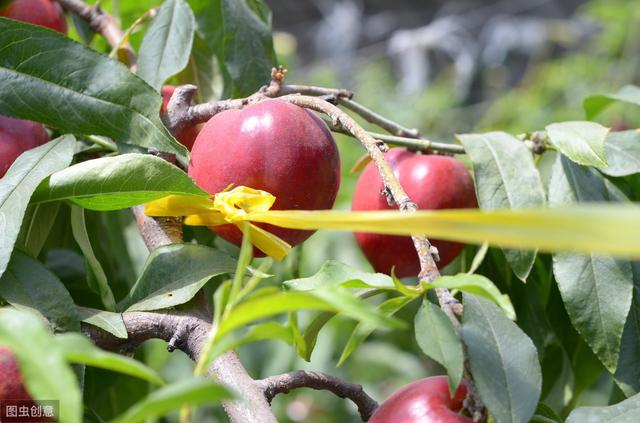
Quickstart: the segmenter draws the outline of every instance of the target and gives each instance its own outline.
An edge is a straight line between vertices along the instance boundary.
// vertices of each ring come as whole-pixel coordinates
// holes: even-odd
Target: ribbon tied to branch
[[[248,224],[248,227],[251,241],[254,246],[266,254],[278,260],[282,260],[289,252],[291,247],[288,243],[277,236],[259,227],[251,222],[253,214],[268,212],[277,198],[266,191],[258,190],[243,186],[239,186],[233,189],[223,191],[214,195],[213,199],[172,195],[147,203],[145,207],[145,214],[149,216],[185,216],[184,224],[192,226],[216,226],[228,224],[236,225],[242,232]]]

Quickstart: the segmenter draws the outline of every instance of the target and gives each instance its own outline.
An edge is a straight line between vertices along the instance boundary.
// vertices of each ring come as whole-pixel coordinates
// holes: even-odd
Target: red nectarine
[[[467,389],[463,383],[459,386],[453,398],[450,397],[447,376],[435,376],[419,380],[403,387],[397,391],[378,408],[370,419],[368,423],[472,423],[473,419],[458,413],[462,408]]]
[[[65,34],[67,33],[67,26],[64,14],[62,8],[57,2],[50,0],[14,0],[0,10],[0,15],[9,18],[37,25],[44,26]]]
[[[0,116],[0,177],[2,177],[17,157],[25,151],[43,144],[48,141],[48,135],[42,124],[26,120],[16,119],[4,116]]]
[[[414,153],[402,148],[395,148],[384,154],[403,188],[408,195],[417,205],[419,209],[439,209],[472,208],[477,207],[473,181],[468,171],[461,162],[452,157]],[[419,261],[411,237],[393,236],[365,233],[355,233],[356,240],[376,271],[385,273],[389,273],[394,265],[396,277],[404,277],[418,274],[420,270]],[[393,209],[382,194],[383,184],[374,163],[369,163],[360,176],[355,189],[352,202],[352,209],[356,211]],[[464,246],[458,243],[438,240],[429,240],[438,248],[440,259],[437,267],[443,267],[449,263],[460,253]]]
[[[333,206],[340,184],[340,164],[337,146],[329,130],[323,121],[311,112],[297,106],[278,100],[266,100],[246,107],[241,110],[228,110],[214,116],[205,125],[197,137],[192,150],[188,173],[200,187],[212,194],[222,191],[231,184],[237,186],[241,185],[267,191],[277,197],[273,209],[292,209],[307,210],[328,209]],[[269,225],[260,225],[270,232],[280,237],[292,245],[297,245],[309,237],[313,232],[279,228]],[[224,225],[211,229],[225,239],[239,245],[242,238],[241,232],[234,225]]]

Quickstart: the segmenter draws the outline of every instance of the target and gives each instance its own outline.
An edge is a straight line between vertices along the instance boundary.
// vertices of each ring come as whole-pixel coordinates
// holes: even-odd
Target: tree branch
[[[258,385],[264,392],[266,399],[270,403],[275,396],[282,393],[285,394],[294,389],[306,387],[317,390],[326,390],[330,391],[341,398],[348,398],[356,405],[363,421],[367,422],[378,406],[377,402],[365,393],[361,385],[349,383],[338,378],[322,372],[302,371],[295,371],[288,373],[269,377],[265,379],[256,381]]]
[[[192,360],[197,361],[207,338],[211,325],[207,317],[195,310],[176,310],[159,312],[126,312],[122,315],[129,339],[120,339],[94,326],[82,323],[82,331],[93,340],[96,345],[104,349],[121,352],[130,352],[143,342],[150,339],[161,339],[170,343],[171,348],[178,348],[185,352]],[[275,418],[261,388],[247,373],[235,352],[231,351],[224,354],[213,362],[208,371],[209,375],[239,394],[242,400],[223,402],[223,406],[232,423],[258,422],[277,423]]]
[[[116,49],[120,48],[125,54],[126,64],[130,67],[134,67],[136,62],[136,55],[131,46],[128,42],[122,44],[123,38],[123,34],[117,21],[114,17],[104,12],[99,5],[93,7],[80,0],[57,0],[66,11],[73,13],[87,22],[92,30],[97,33],[101,34],[112,48]]]
[[[199,358],[211,328],[210,315],[202,305],[198,306],[195,302],[183,310],[167,311],[162,313],[144,312],[126,312],[122,314],[129,337],[127,340],[120,340],[97,328],[85,324],[84,329],[97,345],[104,348],[131,351],[146,339],[157,338],[167,341],[169,351],[179,348],[196,362]],[[230,351],[215,360],[209,368],[208,374],[241,395],[242,401],[223,401],[223,406],[232,423],[256,422],[277,423],[269,404],[265,399],[262,391],[246,371],[235,352]],[[144,205],[132,208],[136,221],[147,247],[151,250],[163,245],[182,242],[182,218],[155,218],[144,215]]]
[[[440,142],[436,142],[423,138],[414,138],[397,136],[367,131],[373,138],[391,145],[406,147],[417,150],[432,150],[445,152],[455,154],[464,154],[465,152],[464,147],[460,145]],[[338,125],[333,125],[332,123],[325,120],[331,131],[351,136],[354,136],[351,133]]]

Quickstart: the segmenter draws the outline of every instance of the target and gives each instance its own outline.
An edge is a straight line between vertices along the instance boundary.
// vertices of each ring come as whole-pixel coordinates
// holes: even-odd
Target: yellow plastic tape
[[[251,216],[258,213],[268,212],[275,201],[275,197],[266,191],[257,190],[242,186],[230,190],[226,190],[214,196],[213,201],[205,198],[172,195],[146,204],[144,213],[149,216],[185,216],[184,224],[195,226],[215,226],[227,224],[234,224],[242,231],[245,225],[249,224],[249,231],[252,244],[266,254],[278,260],[282,260],[289,253],[291,246],[280,238],[251,223]]]
[[[366,212],[328,211],[270,210],[276,198],[267,192],[241,186],[231,190],[216,194],[213,200],[183,196],[171,196],[148,203],[144,212],[150,216],[186,216],[185,224],[211,226],[232,223],[241,229],[245,223],[250,225],[252,243],[265,253],[279,260],[285,257],[291,247],[285,241],[253,224],[259,222],[292,229],[311,230],[319,229],[364,232],[397,235],[412,235],[425,234],[433,238],[479,244],[486,241],[495,246],[522,249],[538,249],[548,252],[569,251],[583,253],[600,253],[626,258],[640,259],[640,208],[634,205],[595,205],[560,208],[547,208],[504,210],[457,209],[453,210],[421,211],[410,213],[395,211],[378,211]]]

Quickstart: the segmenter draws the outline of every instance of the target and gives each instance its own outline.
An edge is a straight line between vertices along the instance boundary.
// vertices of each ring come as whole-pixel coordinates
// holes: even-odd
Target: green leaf
[[[600,169],[605,174],[611,176],[626,176],[640,172],[640,133],[637,129],[628,131],[610,132],[604,145],[608,166]]]
[[[35,400],[60,400],[60,421],[67,423],[81,423],[82,405],[80,389],[73,371],[65,361],[63,354],[52,335],[48,331],[41,319],[30,313],[9,308],[0,308],[0,345],[6,346],[16,354],[25,383],[30,394]]]
[[[200,34],[196,34],[187,66],[182,72],[177,75],[177,81],[181,84],[186,84],[188,83],[196,85],[198,89],[194,97],[195,103],[203,103],[219,99],[223,89],[223,78],[217,57],[214,52]]]
[[[157,385],[164,385],[164,381],[156,372],[139,361],[122,355],[105,351],[97,347],[85,336],[75,333],[60,334],[54,339],[62,351],[65,358],[68,362],[87,365],[113,371],[142,379]]]
[[[614,377],[619,388],[628,396],[634,395],[640,392],[640,262],[636,261],[632,263],[632,267],[634,286],[634,291],[632,303],[623,331],[621,341],[618,361]]]
[[[485,241],[477,250],[470,266],[466,273],[469,274],[474,274],[483,262],[487,253],[489,249],[489,244]]]
[[[607,167],[604,144],[610,129],[594,122],[580,121],[567,121],[569,122],[555,123],[546,126],[546,131],[551,143],[555,146],[565,155],[573,161],[579,164],[588,166]]]
[[[454,276],[443,276],[437,279],[433,282],[424,284],[427,289],[441,288],[447,288],[451,290],[460,290],[464,292],[468,292],[485,298],[492,301],[498,305],[509,319],[514,320],[516,317],[514,309],[509,296],[501,293],[492,281],[481,275],[473,275],[461,273]]]
[[[18,309],[38,312],[48,320],[53,330],[57,332],[80,330],[79,318],[72,298],[66,288],[57,277],[40,263],[16,249],[13,254],[6,270],[0,280],[0,297]]]
[[[293,335],[290,326],[284,326],[275,322],[266,322],[251,326],[244,331],[241,335],[234,333],[229,333],[215,342],[211,351],[209,360],[212,361],[214,360],[225,352],[246,344],[258,341],[267,340],[279,340],[289,345],[293,345]]]
[[[195,27],[195,19],[190,7],[184,0],[166,0],[162,5],[145,33],[139,52],[136,73],[150,85],[159,90],[167,79],[184,69],[188,62],[193,42]]]
[[[124,339],[128,339],[128,333],[121,314],[96,309],[76,306],[76,308],[81,321],[103,329],[118,338]]]
[[[336,366],[342,365],[346,360],[368,337],[376,328],[374,326],[363,323],[358,323],[352,332],[350,337],[344,349]],[[392,316],[415,298],[412,297],[396,297],[385,301],[377,308],[387,316]]]
[[[0,181],[0,276],[4,273],[20,230],[21,223],[29,202],[29,198],[40,182],[50,174],[68,166],[72,159],[75,140],[72,136],[64,136],[21,154],[16,160],[5,175]],[[3,100],[0,96],[0,105]]]
[[[225,320],[221,322],[217,332],[218,338],[250,322],[267,317],[287,312],[303,310],[320,310],[338,312],[347,317],[370,324],[377,327],[403,328],[403,322],[386,316],[367,303],[343,289],[333,288],[326,288],[312,291],[298,291],[280,292],[258,296],[257,298],[251,298],[235,307]]]
[[[462,343],[452,323],[444,312],[438,307],[425,299],[425,300],[415,316],[415,338],[422,351],[429,357],[439,363],[447,370],[449,385],[449,389],[452,396],[454,395],[459,385],[462,378],[464,367],[464,357]]]
[[[543,403],[538,403],[537,407],[534,415],[528,423],[562,423],[563,421],[556,413],[553,409]]]
[[[178,409],[184,405],[188,405],[195,406],[205,404],[214,404],[222,400],[233,399],[234,395],[225,387],[216,383],[209,379],[194,378],[182,380],[157,390],[148,395],[145,399],[135,404],[123,414],[111,422],[114,423],[131,423],[142,422],[148,419],[152,419],[163,416],[172,411]]]
[[[291,290],[303,291],[317,289],[328,286],[342,286],[364,288],[385,288],[396,289],[391,277],[381,273],[372,273],[364,272],[345,264],[332,260],[325,262],[317,273],[310,277],[294,279],[283,282],[284,287]],[[364,282],[367,285],[345,285],[345,282],[351,282],[356,281]]]
[[[617,363],[624,325],[631,305],[633,290],[632,270],[629,262],[593,254],[581,255],[570,253],[558,253],[553,256],[553,271],[567,312],[574,326],[609,371],[614,372]],[[549,200],[551,205],[556,206],[587,202],[616,200],[619,194],[610,190],[602,176],[592,169],[580,167],[561,155],[555,164],[549,188]]]
[[[307,361],[310,361],[311,356],[316,344],[318,336],[321,330],[336,314],[335,312],[321,312],[316,314],[302,334],[302,341],[297,346],[297,352],[300,357]]]
[[[636,105],[640,105],[640,87],[630,85],[626,85],[616,93],[608,94],[593,95],[586,98],[583,103],[583,107],[589,120],[593,119],[598,114],[612,103],[617,101]]]
[[[189,0],[197,18],[198,26],[198,31],[216,53],[225,77],[225,90],[226,96],[237,97],[244,97],[254,92],[261,86],[269,82],[271,68],[275,66],[276,60],[271,33],[271,15],[266,5],[260,0]]]
[[[95,277],[98,292],[101,298],[103,304],[109,312],[115,310],[115,300],[106,275],[100,263],[94,254],[88,234],[85,221],[84,210],[77,206],[71,206],[71,227],[73,235],[87,261],[91,271]]]
[[[609,423],[637,423],[640,419],[640,393],[617,404],[605,407],[579,407],[572,411],[564,423],[582,423],[586,422]]]
[[[125,299],[117,305],[119,310],[138,311],[158,310],[186,303],[213,277],[225,273],[232,273],[235,269],[236,261],[222,252],[209,247],[193,244],[174,244],[160,247],[153,251],[147,260],[144,271]]]
[[[20,233],[16,242],[16,247],[22,250],[31,256],[37,258],[45,243],[58,214],[60,207],[60,203],[53,203],[33,205],[28,208],[24,216],[23,223]]]
[[[481,399],[497,422],[525,423],[533,415],[540,396],[542,379],[537,353],[533,341],[514,323],[505,317],[501,311],[491,302],[479,297],[465,293],[463,297],[464,310],[463,323],[460,332],[467,349],[471,371]]]
[[[152,148],[187,157],[187,150],[174,139],[162,123],[159,115],[161,96],[140,78],[130,72],[127,67],[63,35],[45,28],[26,24],[18,21],[0,18],[0,45],[3,53],[0,58],[0,114],[42,122],[63,132],[86,134],[104,135],[119,141],[147,148]]]
[[[330,260],[325,262],[317,273],[311,277],[294,279],[283,282],[284,287],[291,290],[306,291],[332,286],[359,289],[355,292],[361,296],[368,296],[381,290],[396,290],[393,280],[389,275],[378,273],[367,273],[336,261]],[[320,312],[313,317],[310,324],[306,328],[302,336],[304,344],[298,344],[298,353],[304,360],[309,360],[314,348],[319,332],[329,320],[335,316],[336,312]]]
[[[126,154],[113,157],[100,158],[80,163],[53,174],[41,184],[33,195],[32,202],[36,203],[61,200],[70,200],[84,208],[101,211],[114,210],[130,207],[169,195],[210,196],[202,190],[179,168],[158,157],[140,154]]]
[[[545,205],[545,196],[540,175],[534,163],[531,153],[520,140],[504,132],[491,132],[483,134],[466,134],[457,136],[463,145],[473,164],[474,174],[479,205],[481,209],[491,210],[496,209],[508,209],[529,208]],[[536,251],[527,251],[504,249],[504,253],[511,267],[518,278],[525,281],[529,274],[536,256]]]

